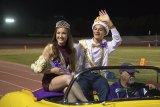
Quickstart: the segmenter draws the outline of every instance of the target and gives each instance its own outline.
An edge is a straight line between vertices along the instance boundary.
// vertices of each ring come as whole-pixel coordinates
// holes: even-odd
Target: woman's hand
[[[61,68],[55,67],[51,69],[51,73],[54,73],[58,75],[62,75],[65,74]]]

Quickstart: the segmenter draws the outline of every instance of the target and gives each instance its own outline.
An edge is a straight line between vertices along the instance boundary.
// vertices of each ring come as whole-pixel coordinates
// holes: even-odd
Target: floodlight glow
[[[12,18],[6,18],[5,21],[7,23],[14,23],[16,21]]]

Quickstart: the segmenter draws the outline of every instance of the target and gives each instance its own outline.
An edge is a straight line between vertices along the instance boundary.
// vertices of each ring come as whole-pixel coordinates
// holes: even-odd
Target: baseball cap
[[[123,69],[119,69],[119,72],[121,72],[125,71],[129,73],[140,72],[138,70],[134,69],[125,69],[121,68]],[[124,63],[120,66],[135,66],[133,64],[129,63]]]

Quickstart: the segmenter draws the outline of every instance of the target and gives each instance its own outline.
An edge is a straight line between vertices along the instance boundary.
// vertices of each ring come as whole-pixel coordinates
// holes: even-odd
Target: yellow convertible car
[[[106,66],[103,66],[99,67],[95,67],[87,69],[85,71],[77,73],[73,78],[68,87],[66,93],[56,92],[47,92],[42,89],[39,89],[32,92],[27,90],[22,90],[8,93],[1,97],[0,102],[0,107],[160,107],[160,85],[159,80],[160,72],[160,68],[152,66]],[[147,82],[154,85],[157,88],[150,90],[145,84],[143,88],[145,91],[145,96],[141,97],[133,97],[129,96],[122,98],[118,97],[114,99],[110,100],[107,100],[103,102],[98,101],[98,93],[92,91],[93,101],[83,102],[80,101],[72,103],[68,102],[68,95],[73,84],[76,81],[83,75],[85,75],[85,73],[100,70],[104,72],[105,72],[106,76],[108,79],[110,86],[114,82],[118,80],[119,73],[119,69],[123,69],[135,69],[139,71],[139,73],[135,74],[136,76],[136,81],[142,83],[146,84]],[[116,91],[117,95],[123,91],[128,92],[132,90],[132,94],[135,94],[137,89],[126,89],[127,90],[121,89],[116,89]]]

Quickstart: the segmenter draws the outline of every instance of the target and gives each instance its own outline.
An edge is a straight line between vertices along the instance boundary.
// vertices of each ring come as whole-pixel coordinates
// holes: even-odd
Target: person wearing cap
[[[76,45],[77,52],[77,56],[79,59],[78,63],[77,64],[78,66],[76,72],[82,72],[85,68],[89,68],[99,66],[107,66],[108,64],[108,59],[110,54],[121,44],[122,40],[119,33],[114,25],[111,20],[109,16],[105,10],[101,10],[100,12],[99,10],[99,15],[95,20],[92,26],[93,36],[93,38],[80,40],[79,41],[78,45]],[[93,90],[97,91],[99,96],[99,101],[105,101],[108,93],[109,87],[107,79],[106,80],[104,72],[100,71],[90,72],[88,73],[84,76],[79,79],[79,83],[83,91],[86,96],[90,96],[87,94],[89,93]],[[111,41],[107,41],[104,37],[108,35],[111,31],[112,39]],[[89,97],[88,98],[89,100],[93,100]]]
[[[62,66],[53,66],[51,68],[47,69],[43,69],[42,67],[42,71],[38,71],[41,72],[44,74],[42,80],[42,85],[45,91],[60,91],[65,92],[73,76],[72,75],[73,72],[75,72],[75,61],[76,53],[75,49],[73,45],[73,41],[70,29],[70,27],[69,23],[64,20],[61,20],[56,23],[56,25],[55,30],[53,34],[53,38],[52,42],[47,44],[44,49],[41,56],[43,56],[45,60],[50,60],[45,62],[51,62],[52,66],[53,64],[57,63]],[[84,101],[86,102],[87,100],[82,91],[78,83],[76,81],[73,85],[69,94],[68,102]],[[66,71],[67,69],[69,73],[64,72],[64,68]]]
[[[110,100],[118,98],[125,98],[140,97],[144,97],[147,92],[146,87],[147,85],[149,88],[150,89],[155,89],[155,86],[151,84],[147,84],[135,82],[135,73],[138,73],[139,71],[135,69],[119,69],[119,77],[118,81],[117,81],[110,86],[110,92],[109,90],[108,100]],[[120,66],[134,66],[130,63],[124,63]]]

